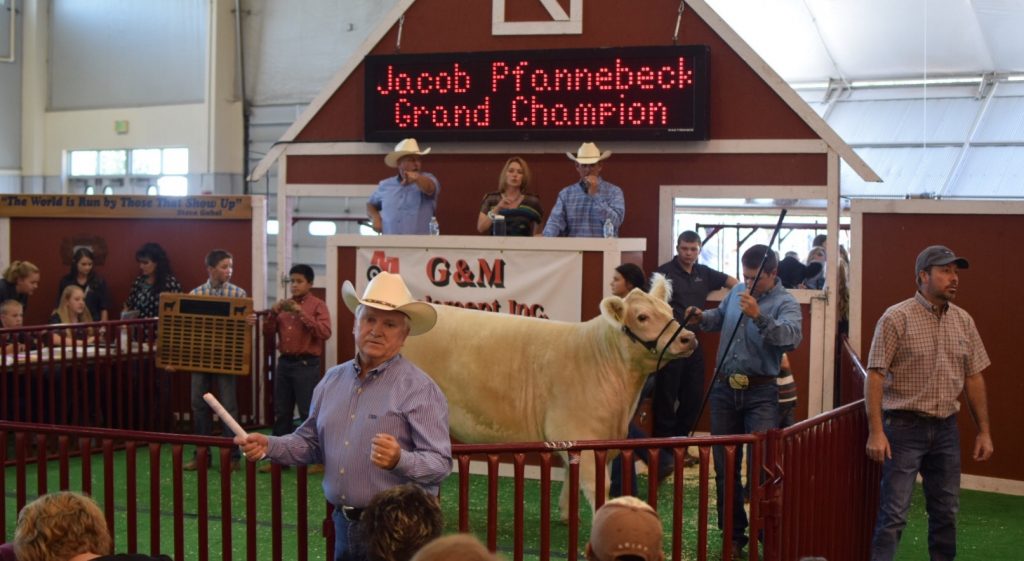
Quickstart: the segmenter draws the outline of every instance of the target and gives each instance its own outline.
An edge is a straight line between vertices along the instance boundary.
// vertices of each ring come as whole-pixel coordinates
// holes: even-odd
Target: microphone
[[[589,192],[589,188],[588,183],[585,178],[580,180],[579,184],[584,193],[588,193]]]

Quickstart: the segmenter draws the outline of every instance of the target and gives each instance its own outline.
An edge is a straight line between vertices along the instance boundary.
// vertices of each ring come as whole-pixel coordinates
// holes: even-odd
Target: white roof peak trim
[[[796,92],[703,0],[684,0],[751,68],[757,75],[761,77],[802,120],[846,161],[855,172],[865,181],[882,182],[881,178],[868,165]]]

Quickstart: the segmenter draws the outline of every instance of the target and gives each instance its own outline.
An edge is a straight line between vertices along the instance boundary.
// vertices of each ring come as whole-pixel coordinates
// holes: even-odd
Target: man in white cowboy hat
[[[623,192],[619,187],[604,180],[600,174],[602,167],[601,162],[611,155],[610,151],[601,152],[594,143],[582,143],[576,155],[565,153],[573,161],[580,176],[580,181],[561,190],[543,231],[543,236],[554,237],[602,237],[605,222],[610,219],[616,236],[624,219],[625,207]]]
[[[421,157],[429,153],[430,147],[422,151],[414,138],[407,138],[398,143],[393,150],[385,156],[385,163],[389,167],[398,169],[398,174],[380,181],[378,187],[371,195],[367,204],[367,212],[372,221],[373,230],[385,234],[429,234],[429,220],[436,214],[437,200],[440,190],[440,183],[434,175],[421,171]]]
[[[447,400],[439,388],[425,373],[399,354],[407,337],[428,332],[437,320],[433,306],[413,299],[400,275],[381,272],[371,280],[360,299],[350,281],[345,281],[342,292],[346,306],[357,316],[353,330],[357,357],[329,370],[314,391],[309,416],[291,435],[276,437],[251,432],[247,438],[235,437],[250,462],[266,457],[277,463],[291,465],[325,464],[323,488],[327,500],[334,505],[335,560],[353,561],[366,559],[357,539],[359,520],[363,509],[378,492],[400,484],[415,483],[436,496],[441,481],[450,473],[452,463]]]

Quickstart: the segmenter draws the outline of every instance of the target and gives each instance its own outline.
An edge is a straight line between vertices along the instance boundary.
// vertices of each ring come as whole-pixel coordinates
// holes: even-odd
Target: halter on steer
[[[647,349],[651,354],[658,354],[657,345],[661,337],[674,321],[678,324],[674,318],[669,320],[659,333],[654,339],[647,341],[640,339],[627,325],[623,324],[621,329],[632,341],[641,345]],[[678,326],[678,327],[662,348],[659,355],[655,371],[659,370],[665,353],[671,344],[679,334],[685,327],[685,321]],[[689,316],[683,319],[689,320]]]

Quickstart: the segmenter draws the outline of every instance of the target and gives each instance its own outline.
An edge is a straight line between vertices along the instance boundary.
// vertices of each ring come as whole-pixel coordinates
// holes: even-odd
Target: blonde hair
[[[57,308],[53,313],[59,316],[61,323],[89,323],[94,321],[88,307],[84,307],[83,313],[74,318],[69,308],[68,304],[72,296],[76,291],[84,294],[82,288],[74,284],[66,286],[63,291]]]
[[[498,189],[500,193],[504,193],[507,187],[506,180],[506,174],[512,163],[517,163],[521,166],[523,173],[522,181],[520,186],[520,190],[523,194],[527,192],[531,178],[531,173],[525,160],[518,156],[513,156],[508,159],[501,171],[499,177]]]
[[[9,283],[15,283],[19,280],[40,272],[39,268],[31,262],[25,261],[14,261],[4,270],[3,278]]]
[[[5,314],[9,312],[11,308],[16,308],[23,309],[23,304],[19,301],[14,299],[11,299],[0,302],[0,314]]]
[[[112,554],[112,542],[104,516],[98,505],[89,497],[78,493],[65,491],[42,496],[28,504],[19,512],[14,542],[15,553],[19,561],[62,561],[83,553],[92,553],[100,555]]]

